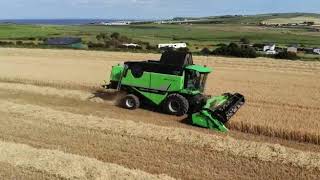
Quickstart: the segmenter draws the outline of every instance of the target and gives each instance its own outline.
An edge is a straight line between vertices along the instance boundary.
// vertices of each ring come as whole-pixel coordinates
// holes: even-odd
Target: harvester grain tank
[[[228,93],[218,96],[209,96],[204,94],[205,86],[208,75],[213,70],[204,66],[193,64],[192,54],[190,53],[175,51],[167,51],[162,54],[160,61],[149,60],[149,61],[126,62],[122,65],[117,65],[112,67],[110,79],[110,84],[102,86],[107,89],[115,89],[119,91],[124,91],[127,95],[122,99],[121,104],[123,107],[132,110],[140,107],[141,103],[151,104],[162,109],[167,114],[180,116],[187,115],[193,124],[199,126],[224,132],[228,131],[225,125],[229,120],[245,102],[244,96],[238,93],[233,94]]]

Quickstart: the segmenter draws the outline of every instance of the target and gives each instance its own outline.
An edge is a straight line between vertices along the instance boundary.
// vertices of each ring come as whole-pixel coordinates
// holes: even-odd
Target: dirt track
[[[165,174],[172,177],[188,179],[229,178],[249,179],[270,178],[286,179],[298,178],[320,179],[320,153],[319,146],[287,141],[283,139],[273,139],[231,132],[226,136],[180,123],[181,119],[144,110],[133,112],[120,109],[114,106],[110,98],[103,102],[103,96],[91,98],[93,94],[87,91],[107,77],[109,65],[119,63],[123,58],[128,59],[157,59],[158,55],[72,51],[33,50],[17,49],[0,49],[0,86],[1,116],[0,137],[2,141],[28,145],[36,151],[40,148],[56,150],[69,154],[75,154],[98,160],[103,163],[114,163],[132,169],[138,169],[153,174]],[[240,92],[247,95],[248,103],[233,120],[235,123],[252,121],[255,125],[281,127],[289,125],[286,130],[297,131],[309,130],[315,135],[319,132],[318,113],[319,102],[313,97],[320,97],[317,82],[320,67],[317,63],[291,62],[278,62],[261,58],[257,61],[232,59],[228,62],[221,57],[211,62],[205,58],[197,58],[197,62],[216,67],[216,72],[210,77],[208,89],[209,94],[224,92],[229,90]],[[30,165],[26,167],[11,163],[0,158],[1,170],[5,177],[9,177],[8,169],[12,169],[29,177],[37,176],[36,172],[43,174],[43,178],[65,178],[65,176],[51,176],[60,174],[46,169],[40,169]],[[305,123],[304,128],[300,130],[301,122],[297,121],[303,117]],[[40,86],[51,85],[59,88]],[[305,97],[305,93],[314,95]],[[271,142],[276,142],[283,145],[276,145]],[[267,112],[278,112],[271,115]],[[167,178],[165,175],[156,177]]]

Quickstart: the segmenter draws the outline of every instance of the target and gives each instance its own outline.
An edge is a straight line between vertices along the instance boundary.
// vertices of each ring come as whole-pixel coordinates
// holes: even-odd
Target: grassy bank
[[[149,52],[158,53],[156,46],[159,43],[180,42],[184,42],[188,43],[188,48],[196,54],[201,55],[201,50],[206,47],[212,50],[216,49],[218,44],[224,43],[228,44],[231,42],[238,42],[242,38],[249,39],[251,44],[275,43],[280,47],[285,47],[294,44],[299,44],[308,47],[315,47],[320,46],[320,37],[319,33],[312,32],[307,28],[288,28],[264,27],[255,25],[233,24],[147,24],[123,26],[104,26],[92,25],[72,26],[44,25],[32,25],[0,24],[0,46],[5,47],[47,48],[60,48],[58,47],[49,47],[42,44],[45,39],[52,37],[62,37],[66,36],[81,37],[84,43],[96,45],[93,47],[88,46],[90,50],[118,51],[143,52]],[[102,34],[109,36],[115,32],[119,33],[134,42],[139,42],[148,43],[152,49],[148,49],[145,44],[142,49],[135,49],[108,47],[103,47],[97,46],[106,43],[97,40],[97,35]],[[299,54],[301,60],[316,61],[320,60],[318,55]],[[122,43],[122,40],[117,43]]]
[[[149,24],[141,25],[119,26],[60,26],[38,25],[24,25],[4,24],[0,26],[0,40],[25,40],[31,38],[43,38],[59,36],[74,36],[83,38],[84,41],[96,41],[95,37],[100,33],[107,33],[118,32],[131,38],[146,41],[155,44],[167,42],[188,42],[192,48],[200,48],[206,46],[212,46],[219,43],[226,43],[239,41],[240,38],[245,37],[249,39],[254,43],[264,43],[273,42],[281,45],[298,44],[302,44],[306,46],[315,46],[320,44],[319,34],[314,32],[309,32],[309,29],[293,28],[276,28],[255,26],[236,24],[232,25],[228,24],[218,24],[220,25],[208,24],[180,25],[167,25]]]

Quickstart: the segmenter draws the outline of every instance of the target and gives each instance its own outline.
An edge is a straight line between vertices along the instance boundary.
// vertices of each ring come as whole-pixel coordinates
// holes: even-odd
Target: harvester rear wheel
[[[168,96],[163,106],[164,106],[164,111],[169,114],[172,115],[181,116],[186,115],[189,109],[189,104],[187,99],[181,95],[179,94],[172,94]]]
[[[127,109],[133,110],[139,108],[140,106],[140,101],[138,97],[132,94],[129,94],[123,98],[122,102],[122,106]]]

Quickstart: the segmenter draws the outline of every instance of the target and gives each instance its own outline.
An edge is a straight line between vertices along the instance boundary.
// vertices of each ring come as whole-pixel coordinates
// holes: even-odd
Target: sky
[[[305,12],[320,13],[320,0],[0,0],[0,19],[45,19],[52,18],[56,19],[69,18],[94,18],[117,19],[163,19],[177,17],[197,17],[221,15],[244,15],[270,13],[295,12]]]

